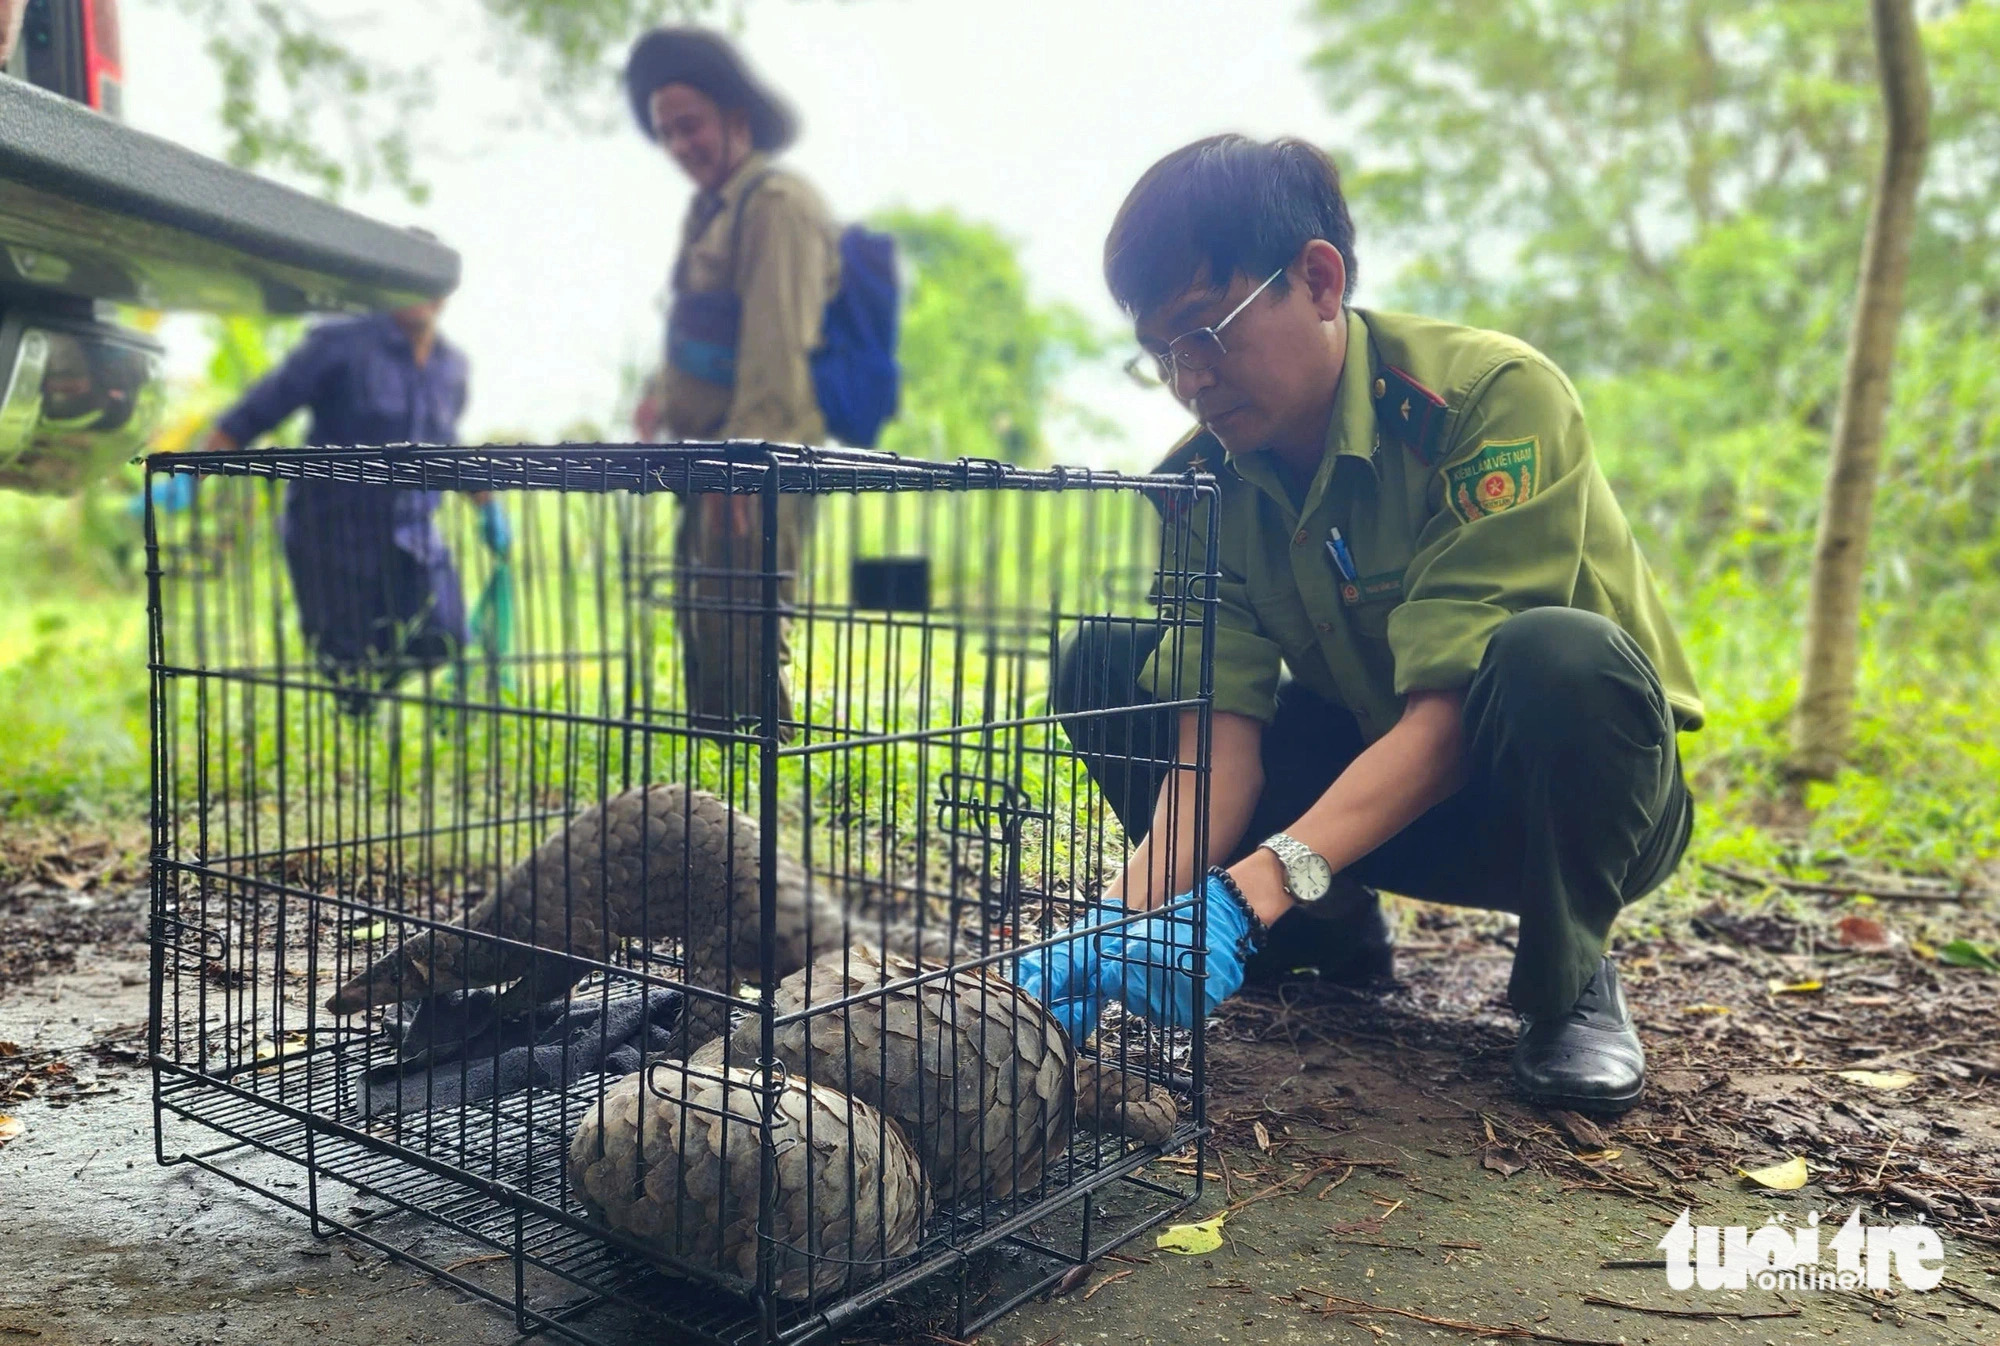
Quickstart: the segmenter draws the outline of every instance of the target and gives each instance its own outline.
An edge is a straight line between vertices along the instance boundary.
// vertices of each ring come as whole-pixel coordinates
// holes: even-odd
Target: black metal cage
[[[1210,482],[738,445],[252,451],[155,457],[149,470],[197,477],[190,509],[147,512],[154,760],[152,1051],[160,1161],[196,1163],[512,1310],[521,1328],[609,1342],[636,1328],[721,1342],[808,1340],[891,1298],[944,1307],[963,1335],[1196,1198],[1201,1181],[1203,1041],[1110,1011],[1082,1043],[1014,983],[1018,956],[1083,920],[1134,844],[1098,788],[1107,771],[1144,776],[1191,825],[1167,833],[1201,871],[1207,759],[1159,728],[1190,712],[1206,744],[1214,563]],[[1078,688],[1137,675],[1151,700],[1107,708]],[[469,1259],[437,1252],[447,1232],[487,1250]]]

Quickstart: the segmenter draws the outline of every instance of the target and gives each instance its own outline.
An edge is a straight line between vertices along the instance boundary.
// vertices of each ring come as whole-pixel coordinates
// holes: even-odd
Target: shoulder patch
[[[1465,523],[1504,512],[1530,500],[1539,483],[1539,437],[1531,436],[1521,439],[1484,441],[1469,459],[1445,469],[1446,500],[1453,512]]]
[[[1176,444],[1172,450],[1152,471],[1155,475],[1178,475],[1189,471],[1215,473],[1220,470],[1224,456],[1219,443],[1207,430],[1197,428]]]
[[[1428,466],[1436,466],[1442,430],[1448,408],[1444,398],[1395,366],[1384,366],[1372,388],[1377,424],[1401,442]]]

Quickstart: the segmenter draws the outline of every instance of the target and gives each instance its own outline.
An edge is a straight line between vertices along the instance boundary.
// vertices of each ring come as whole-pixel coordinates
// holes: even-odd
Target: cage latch
[[[173,972],[201,973],[207,965],[225,963],[229,945],[224,935],[206,927],[161,914],[157,919],[159,926],[159,942],[175,956]]]
[[[1025,793],[1003,778],[954,771],[940,777],[937,805],[937,830],[952,838],[1001,847],[1000,881],[997,886],[991,881],[992,866],[982,867],[981,908],[988,925],[1003,923],[1018,907],[1021,884],[1021,828],[1024,820],[1051,818],[1047,811],[1035,809]]]

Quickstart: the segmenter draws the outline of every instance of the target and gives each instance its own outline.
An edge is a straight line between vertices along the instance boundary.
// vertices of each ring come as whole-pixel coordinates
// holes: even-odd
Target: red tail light
[[[78,0],[82,10],[81,28],[84,35],[84,59],[86,102],[99,111],[122,119],[122,59],[117,0]]]
[[[117,0],[26,0],[18,49],[9,70],[46,89],[85,104],[108,115],[122,118],[122,59]]]

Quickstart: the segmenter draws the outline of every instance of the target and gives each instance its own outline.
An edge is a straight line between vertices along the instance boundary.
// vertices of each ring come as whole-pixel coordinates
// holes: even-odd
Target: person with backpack
[[[637,40],[624,72],[632,112],[642,132],[658,144],[698,189],[685,218],[673,271],[663,361],[634,417],[639,438],[684,441],[733,439],[787,444],[871,446],[895,402],[895,277],[892,244],[860,227],[841,233],[813,184],[776,159],[798,136],[798,118],[720,35],[692,27],[661,27]],[[690,720],[700,727],[726,729],[760,713],[761,643],[762,506],[757,496],[710,494],[685,502],[676,544],[678,621]],[[811,522],[810,498],[789,492],[778,501],[778,569],[796,575]],[[781,720],[792,721],[789,675],[781,678]],[[781,631],[778,662],[789,665],[789,643]],[[789,580],[781,601],[793,602]]]

